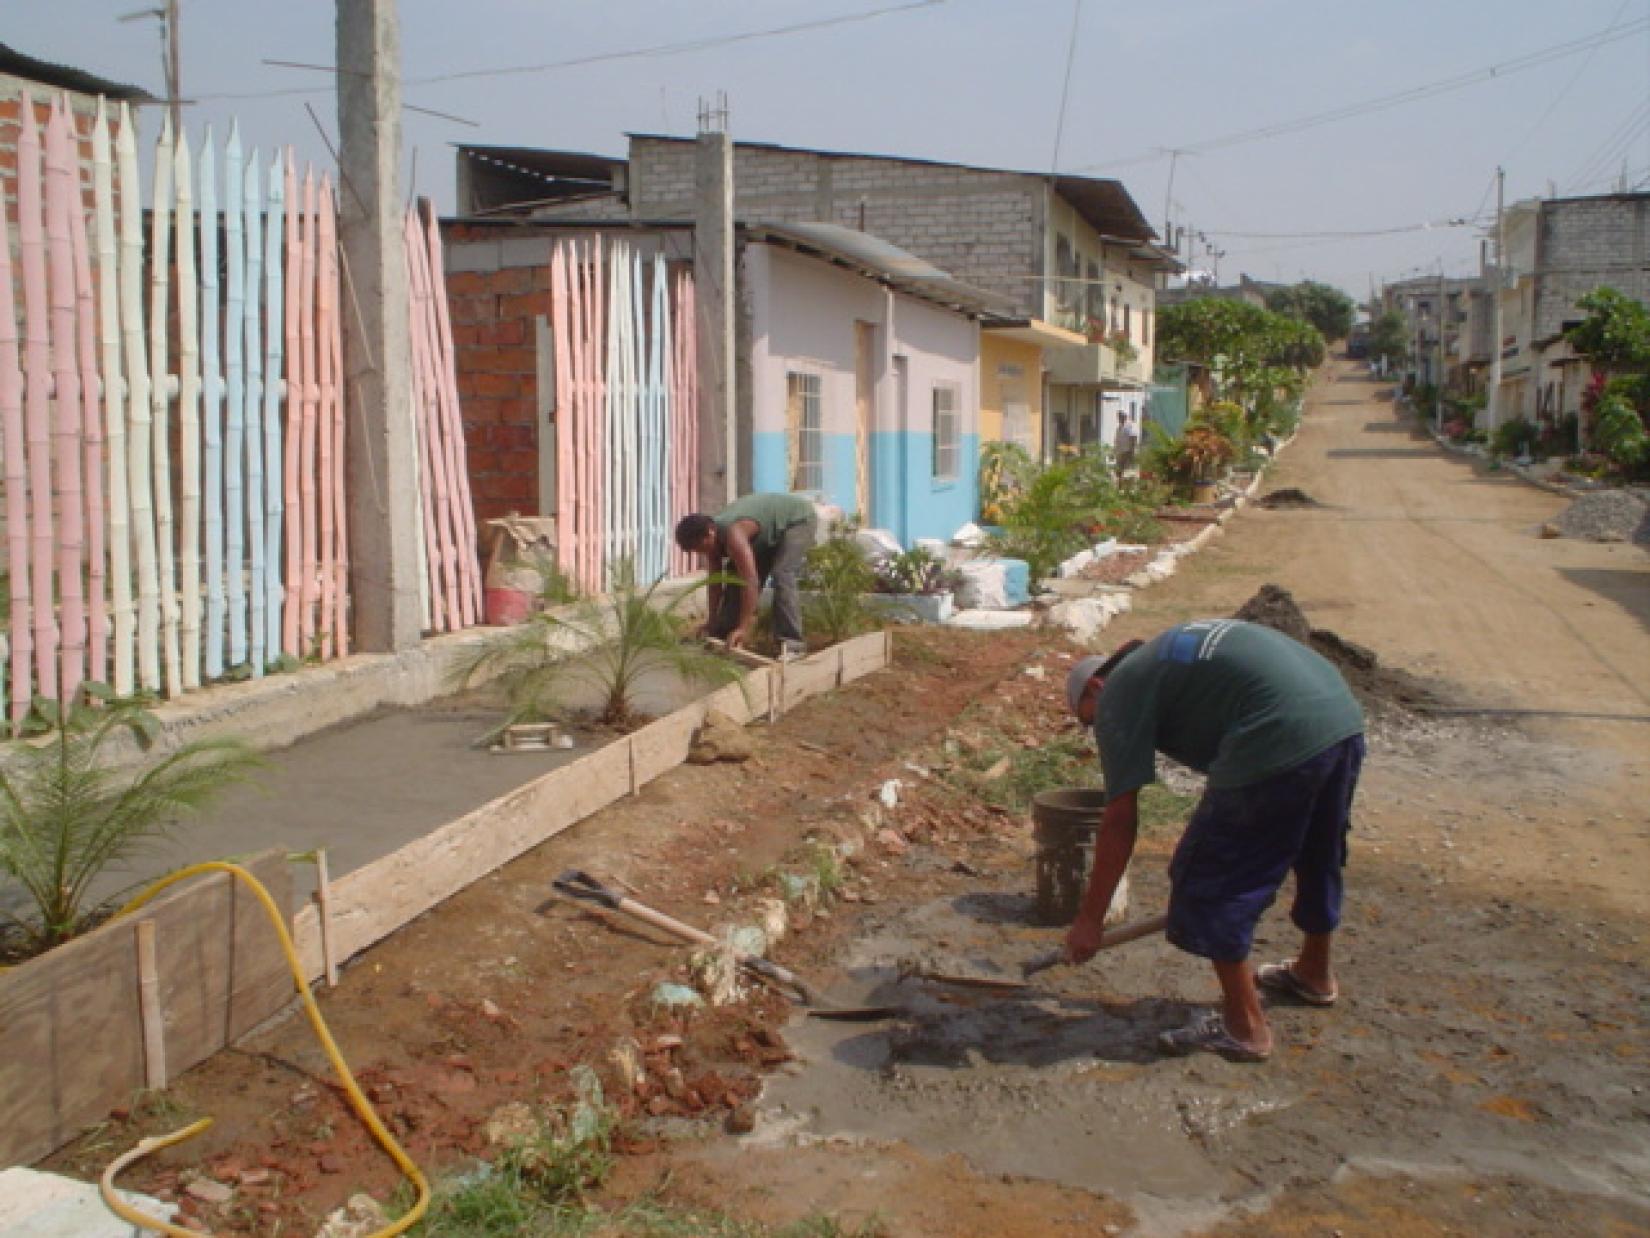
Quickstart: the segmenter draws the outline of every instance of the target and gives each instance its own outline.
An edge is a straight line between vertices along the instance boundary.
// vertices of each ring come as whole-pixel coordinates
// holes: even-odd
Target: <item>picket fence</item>
[[[557,429],[555,445],[558,567],[584,592],[603,592],[627,566],[641,583],[692,570],[691,561],[674,546],[674,523],[696,508],[698,464],[693,280],[688,272],[672,273],[662,255],[648,261],[629,243],[600,238],[557,241],[551,254],[551,301]]]
[[[35,695],[68,701],[87,679],[172,698],[224,677],[260,676],[280,658],[333,660],[349,653],[350,591],[341,279],[335,191],[330,175],[298,174],[290,150],[279,151],[265,168],[257,150],[245,155],[234,127],[220,154],[209,130],[196,158],[185,135],[164,124],[157,146],[146,221],[132,117],[122,103],[114,138],[101,103],[92,132],[90,239],[79,149],[65,99],[51,106],[42,143],[33,107],[24,107],[18,143],[16,247],[0,245],[0,428],[8,577],[9,698],[14,726],[26,716]],[[408,212],[408,276],[424,271],[425,296],[414,301],[408,327],[422,372],[414,400],[424,508],[440,518],[440,550],[427,555],[428,628],[449,631],[478,621],[480,586],[445,304],[428,272],[441,270],[434,220]]]

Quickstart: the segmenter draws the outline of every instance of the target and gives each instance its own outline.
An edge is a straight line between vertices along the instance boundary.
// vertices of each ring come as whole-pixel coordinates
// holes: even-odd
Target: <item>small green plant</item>
[[[810,870],[816,881],[818,892],[821,898],[827,899],[835,895],[844,885],[845,874],[841,858],[836,849],[825,840],[813,839],[808,843],[808,859]]]
[[[1516,418],[1496,427],[1491,439],[1492,450],[1497,456],[1517,458],[1531,454],[1539,436],[1539,429],[1535,424],[1521,418]]]
[[[507,717],[493,735],[512,725],[546,721],[564,709],[568,693],[578,685],[597,691],[601,700],[599,722],[623,726],[634,719],[637,688],[643,677],[662,669],[689,683],[711,686],[739,681],[737,665],[684,638],[691,626],[683,611],[704,582],[672,594],[663,591],[659,582],[642,589],[626,565],[617,572],[618,581],[606,599],[584,599],[568,609],[539,611],[517,626],[488,637],[458,668],[454,676],[461,687],[496,677],[506,696]]]
[[[881,618],[867,606],[863,596],[876,590],[876,574],[855,542],[851,526],[839,526],[830,536],[809,550],[801,585],[811,595],[804,601],[804,621],[807,628],[822,632],[831,643],[838,643],[880,626]]]
[[[1074,470],[1071,463],[1057,460],[1040,471],[1021,494],[1003,508],[998,521],[999,530],[988,543],[993,554],[1027,561],[1033,581],[1052,575],[1061,562],[1087,545],[1082,507],[1073,486]]]
[[[877,592],[888,594],[908,594],[927,595],[956,590],[957,574],[949,570],[943,560],[921,546],[888,557],[874,568]]]
[[[132,859],[147,846],[166,837],[176,820],[206,807],[230,785],[244,780],[261,760],[244,742],[229,738],[193,741],[139,772],[124,777],[107,768],[103,747],[115,734],[127,734],[147,753],[160,733],[158,721],[136,701],[114,699],[101,685],[88,684],[67,710],[51,699],[36,698],[33,712],[52,733],[44,744],[18,744],[9,770],[0,769],[0,871],[17,884],[33,906],[33,915],[24,919],[0,910],[0,917],[21,940],[23,954],[40,953],[85,931],[116,898],[93,904],[88,896],[99,875]]]
[[[1024,491],[1038,471],[1037,463],[1025,448],[1015,443],[995,441],[982,444],[980,450],[980,508],[982,522],[996,525],[1006,505]]]
[[[1599,449],[1618,467],[1627,472],[1632,472],[1650,465],[1650,436],[1641,417],[1624,395],[1609,393],[1601,398],[1597,406],[1594,439]]]

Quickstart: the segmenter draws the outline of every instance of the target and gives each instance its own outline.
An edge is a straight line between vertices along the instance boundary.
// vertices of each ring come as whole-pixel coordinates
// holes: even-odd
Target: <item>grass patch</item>
[[[1143,833],[1154,833],[1167,828],[1182,829],[1198,801],[1198,796],[1174,792],[1160,783],[1153,783],[1142,789],[1137,801],[1139,828]]]
[[[1093,785],[1097,777],[1097,763],[1092,743],[1085,731],[1067,730],[1051,735],[1046,741],[1031,748],[1002,737],[993,737],[960,768],[952,770],[948,778],[955,785],[987,803],[1011,812],[1028,811],[1035,796],[1045,791]]]

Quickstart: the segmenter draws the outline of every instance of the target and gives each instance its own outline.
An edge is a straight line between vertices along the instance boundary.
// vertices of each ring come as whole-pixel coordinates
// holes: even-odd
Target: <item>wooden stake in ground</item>
[[[78,221],[79,212],[76,162],[70,144],[66,105],[54,100],[46,132],[47,218],[50,317],[55,387],[54,443],[57,521],[57,561],[60,637],[59,664],[61,700],[73,700],[84,677],[87,630],[84,588],[85,529],[82,466],[80,375],[77,368],[76,307],[71,221]]]
[[[18,230],[24,289],[24,402],[30,506],[32,599],[36,692],[49,699],[58,699],[58,635],[54,611],[53,559],[55,546],[50,443],[50,399],[51,381],[47,286],[41,192],[43,176],[39,136],[32,104],[23,108],[24,122],[18,141]]]
[[[200,402],[201,380],[199,290],[195,257],[192,161],[186,134],[177,135],[174,158],[179,361],[178,437],[179,441],[179,557],[181,673],[183,690],[198,689],[201,683],[202,600],[201,595],[201,449]],[[214,355],[217,347],[216,255],[214,246],[212,269],[213,296],[205,311],[212,323],[211,334]],[[216,230],[216,197],[211,200],[212,228]],[[211,365],[215,371],[218,357],[212,356]],[[217,437],[215,409],[213,437]],[[216,583],[221,596],[221,575]],[[221,525],[214,527],[221,537]]]
[[[29,712],[32,694],[32,626],[31,578],[29,556],[30,536],[23,398],[10,243],[0,245],[0,446],[3,450],[10,615],[10,659],[11,719],[13,733]],[[4,193],[0,192],[0,238],[10,236]]]
[[[137,572],[137,619],[135,639],[139,688],[152,692],[160,690],[158,549],[153,505],[151,384],[142,312],[144,243],[142,233],[143,213],[134,128],[129,106],[122,102],[120,127],[116,145],[120,191],[120,300],[125,369],[128,377],[126,408],[131,524],[136,544]]]
[[[98,306],[102,369],[102,394],[108,476],[108,539],[113,639],[113,687],[118,696],[129,696],[134,692],[135,614],[132,588],[130,491],[128,481],[128,444],[126,430],[126,384],[121,354],[120,282],[113,195],[113,153],[104,101],[100,98],[93,134],[94,214],[96,233]]]

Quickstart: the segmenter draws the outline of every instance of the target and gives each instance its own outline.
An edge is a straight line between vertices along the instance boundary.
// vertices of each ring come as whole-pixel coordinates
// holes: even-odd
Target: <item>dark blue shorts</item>
[[[1254,785],[1204,792],[1170,863],[1171,892],[1167,938],[1180,949],[1215,962],[1239,962],[1248,957],[1257,920],[1271,906],[1286,875],[1293,869],[1297,885],[1291,919],[1304,933],[1329,933],[1339,926],[1351,806],[1365,750],[1362,734],[1346,739],[1288,771]]]

